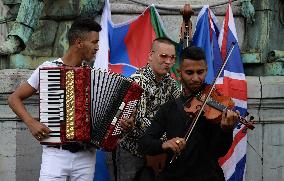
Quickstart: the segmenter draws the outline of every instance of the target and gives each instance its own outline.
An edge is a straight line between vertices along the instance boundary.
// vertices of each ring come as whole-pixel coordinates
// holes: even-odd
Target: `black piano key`
[[[57,134],[59,135],[49,135],[49,137],[60,137],[60,133]]]

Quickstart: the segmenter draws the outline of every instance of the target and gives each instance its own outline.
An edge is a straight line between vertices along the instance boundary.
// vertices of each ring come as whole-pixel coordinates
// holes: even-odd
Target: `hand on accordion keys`
[[[127,132],[131,131],[133,128],[135,124],[134,117],[135,119],[136,111],[138,110],[134,110],[129,119],[127,118],[122,118],[121,117],[120,122],[122,129],[122,131]]]
[[[49,137],[49,134],[51,131],[48,127],[35,119],[31,119],[31,120],[27,122],[27,125],[30,131],[35,138],[40,141],[45,138]]]

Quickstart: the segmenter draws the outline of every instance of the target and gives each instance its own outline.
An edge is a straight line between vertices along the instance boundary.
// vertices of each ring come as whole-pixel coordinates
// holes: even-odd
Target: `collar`
[[[204,88],[209,84],[203,83],[198,90],[199,91],[193,92],[195,93],[191,92],[187,92],[185,87],[183,87],[182,92],[182,97],[185,97],[183,98],[188,99],[192,97],[193,96],[194,96],[204,90]]]

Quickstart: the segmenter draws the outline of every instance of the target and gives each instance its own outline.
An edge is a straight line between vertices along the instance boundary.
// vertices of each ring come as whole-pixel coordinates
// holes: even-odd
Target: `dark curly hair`
[[[182,57],[181,61],[183,61],[184,59],[197,60],[195,61],[204,60],[206,64],[206,56],[204,50],[202,48],[194,46],[189,46],[191,47],[188,47],[184,49],[183,48],[181,59]]]
[[[71,28],[69,29],[67,37],[70,45],[72,45],[76,39],[80,38],[84,39],[86,33],[93,31],[100,32],[102,28],[101,28],[100,24],[97,23],[94,19],[95,18],[87,17],[80,17],[76,19],[71,26]]]

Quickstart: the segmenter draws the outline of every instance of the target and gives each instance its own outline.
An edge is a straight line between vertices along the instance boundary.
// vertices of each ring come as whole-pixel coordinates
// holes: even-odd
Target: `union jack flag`
[[[230,57],[229,58],[224,70],[217,82],[216,88],[226,96],[232,97],[236,107],[236,110],[240,111],[241,115],[245,117],[247,110],[247,86],[240,51],[234,20],[232,12],[231,4],[229,2],[222,28],[219,28],[218,22],[212,11],[210,10],[209,6],[204,6],[198,16],[195,33],[194,32],[192,44],[203,48],[206,53],[206,59],[208,66],[208,74],[206,78],[206,83],[212,83],[212,82],[216,76],[221,64],[225,60],[232,43],[235,43],[235,46]],[[233,143],[229,151],[224,157],[220,158],[219,163],[222,167],[225,175],[226,180],[233,181],[240,181],[245,180],[246,156],[246,150],[247,138],[245,126],[238,124],[234,130],[234,138]]]

